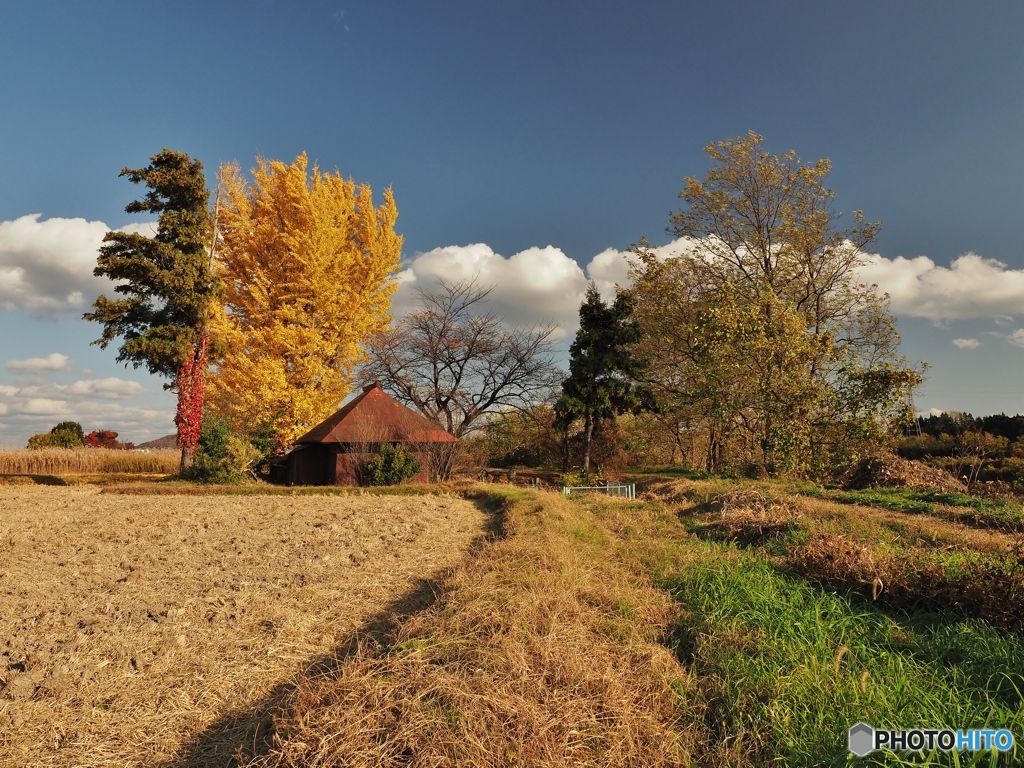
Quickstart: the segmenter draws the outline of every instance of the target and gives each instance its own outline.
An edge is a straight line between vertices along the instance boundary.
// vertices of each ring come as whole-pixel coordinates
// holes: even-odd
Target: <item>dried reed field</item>
[[[96,487],[6,486],[0,498],[0,764],[26,766],[224,765],[245,740],[257,738],[250,718],[231,719],[310,671],[311,664],[331,657],[337,648],[402,603],[430,597],[426,582],[457,563],[486,529],[487,515],[468,500],[434,496],[129,496],[100,493]]]
[[[93,448],[49,449],[41,450],[19,449],[0,449],[0,475],[51,474],[59,475],[85,473],[158,473],[169,474],[178,472],[180,451],[164,449],[141,451],[113,450]]]

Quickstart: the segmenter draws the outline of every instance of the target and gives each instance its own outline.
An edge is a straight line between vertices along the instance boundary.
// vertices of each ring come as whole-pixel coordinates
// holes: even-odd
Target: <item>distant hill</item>
[[[136,449],[177,449],[177,434],[172,434],[157,439],[136,445]]]

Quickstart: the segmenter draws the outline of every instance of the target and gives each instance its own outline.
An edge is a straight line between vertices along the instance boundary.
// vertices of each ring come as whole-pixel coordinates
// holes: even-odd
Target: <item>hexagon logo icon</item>
[[[874,729],[869,725],[863,722],[859,722],[850,727],[848,734],[848,748],[851,753],[859,757],[868,755],[873,749],[873,740]]]

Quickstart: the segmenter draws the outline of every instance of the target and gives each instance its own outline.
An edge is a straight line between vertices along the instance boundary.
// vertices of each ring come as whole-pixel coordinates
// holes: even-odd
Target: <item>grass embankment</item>
[[[1019,535],[994,528],[980,529],[953,522],[943,509],[906,514],[862,505],[837,504],[790,493],[785,484],[750,483],[741,491],[721,480],[661,484],[673,499],[687,502],[687,527],[702,538],[753,547],[774,558],[775,566],[843,591],[859,593],[890,608],[915,611],[926,610],[983,619],[1011,631],[1024,625],[1024,542]]]
[[[303,681],[276,722],[276,745],[270,754],[251,759],[249,766],[442,765],[476,766],[519,765],[689,765],[700,734],[688,726],[702,722],[697,698],[688,695],[693,683],[663,642],[676,614],[672,599],[617,559],[617,541],[592,513],[555,495],[503,488],[488,495],[504,505],[504,535],[458,569],[446,582],[438,604],[407,622],[385,646],[369,645],[340,662],[334,675]]]

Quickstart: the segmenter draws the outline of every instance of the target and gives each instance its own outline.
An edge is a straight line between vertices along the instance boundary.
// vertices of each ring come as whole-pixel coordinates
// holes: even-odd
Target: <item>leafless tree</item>
[[[379,380],[384,390],[460,438],[480,425],[483,414],[502,407],[521,408],[543,398],[562,377],[551,357],[553,324],[528,329],[510,328],[504,320],[487,308],[486,301],[492,289],[480,287],[475,281],[441,282],[435,290],[418,290],[419,309],[406,315],[392,330],[373,336],[367,344],[370,361],[361,374],[366,381]]]

